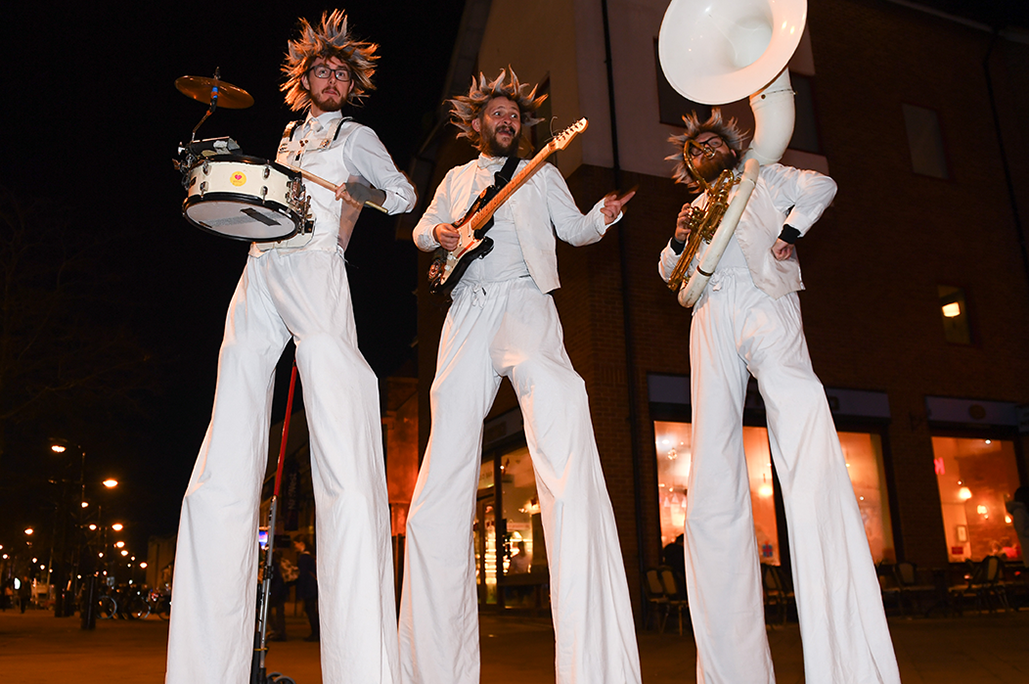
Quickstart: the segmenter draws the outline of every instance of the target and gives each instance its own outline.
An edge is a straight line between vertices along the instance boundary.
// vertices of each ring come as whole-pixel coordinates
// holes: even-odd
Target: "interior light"
[[[968,487],[962,486],[959,490],[958,494],[958,498],[963,501],[966,501],[972,497],[972,493]]]
[[[959,302],[953,302],[943,306],[942,309],[943,315],[948,318],[952,318],[957,317],[961,315],[961,308]]]
[[[985,505],[979,504],[976,509],[977,514],[984,515],[988,514],[988,510]]]

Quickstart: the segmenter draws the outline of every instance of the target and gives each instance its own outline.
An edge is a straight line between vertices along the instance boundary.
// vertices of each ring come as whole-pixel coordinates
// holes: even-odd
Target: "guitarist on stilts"
[[[467,252],[470,242],[488,237],[492,244],[451,272],[445,287],[433,288],[453,297],[439,345],[436,374],[430,393],[432,429],[407,520],[407,551],[400,623],[401,666],[405,683],[479,683],[479,644],[472,533],[479,474],[483,424],[504,376],[510,379],[522,411],[529,450],[536,474],[545,540],[531,564],[549,568],[556,641],[557,682],[584,681],[641,682],[634,625],[615,522],[596,447],[584,383],[572,367],[563,345],[563,333],[551,293],[559,287],[555,246],[557,237],[575,246],[599,242],[634,193],[604,196],[585,215],[579,211],[558,168],[538,158],[515,161],[524,129],[539,122],[533,115],[546,96],[539,97],[508,68],[490,82],[480,73],[467,95],[451,99],[451,120],[480,152],[479,158],[449,171],[414,231],[415,244],[424,251]],[[496,196],[466,218],[467,211],[485,189],[496,184],[496,175],[507,176]],[[480,211],[491,212],[492,224],[484,232]],[[440,261],[429,279],[440,278]]]

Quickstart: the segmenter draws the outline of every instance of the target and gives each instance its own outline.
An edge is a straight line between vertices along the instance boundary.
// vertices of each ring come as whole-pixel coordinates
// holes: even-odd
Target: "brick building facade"
[[[812,361],[829,395],[839,429],[872,434],[880,445],[892,545],[886,556],[936,568],[947,565],[950,538],[941,505],[939,441],[944,438],[1003,440],[1012,445],[1017,484],[1029,484],[1025,408],[1029,403],[1029,267],[1023,225],[1029,206],[1029,32],[992,32],[985,25],[889,0],[819,0],[808,7],[808,33],[794,66],[809,87],[814,147],[789,152],[783,162],[828,171],[840,186],[836,201],[798,247],[807,289],[800,295]],[[577,249],[561,243],[558,251],[562,288],[554,293],[570,357],[587,384],[595,430],[618,525],[635,608],[643,606],[642,571],[658,563],[662,540],[655,420],[689,421],[687,345],[690,317],[656,274],[657,255],[670,236],[678,209],[689,197],[669,179],[667,138],[677,128],[661,121],[660,75],[654,45],[666,5],[662,0],[469,2],[451,68],[448,96],[463,90],[473,72],[491,76],[510,63],[524,81],[544,84],[558,129],[581,116],[590,117],[590,130],[556,161],[583,209],[614,188],[640,187],[625,217],[600,243]],[[474,156],[466,141],[455,141],[453,127],[438,125],[412,170],[424,208],[445,171]],[[419,284],[420,447],[424,449],[430,423],[427,399],[445,307]],[[969,339],[949,342],[941,311],[942,293],[960,290]],[[508,417],[517,407],[506,381],[490,417]],[[763,425],[760,402],[748,404],[747,425]],[[918,140],[938,132],[928,155]],[[745,121],[746,102],[726,107]],[[519,440],[505,428],[497,438]]]

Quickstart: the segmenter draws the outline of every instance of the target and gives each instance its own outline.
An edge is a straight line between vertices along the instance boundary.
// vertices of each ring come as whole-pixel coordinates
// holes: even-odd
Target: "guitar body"
[[[484,257],[493,249],[493,241],[485,235],[493,224],[493,215],[500,206],[540,168],[550,154],[566,147],[573,137],[586,129],[588,122],[584,117],[563,131],[546,145],[514,178],[504,183],[502,173],[497,173],[497,183],[483,191],[460,221],[453,224],[460,234],[457,247],[449,252],[441,248],[436,250],[428,271],[430,293],[448,295],[473,260]]]
[[[429,289],[432,294],[449,296],[449,294],[473,260],[484,257],[493,249],[493,241],[485,235],[494,223],[491,215],[478,230],[474,229],[472,220],[482,207],[495,197],[500,188],[495,185],[485,188],[462,219],[454,224],[459,233],[459,242],[456,248],[449,252],[440,247],[435,251],[428,271]]]

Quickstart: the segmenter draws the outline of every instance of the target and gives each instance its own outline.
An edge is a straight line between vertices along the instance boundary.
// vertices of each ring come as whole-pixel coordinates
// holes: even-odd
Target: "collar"
[[[508,157],[498,157],[490,156],[480,153],[477,159],[477,164],[479,168],[486,169],[494,169],[498,170],[502,168]]]
[[[309,126],[315,119],[323,130],[329,128],[334,121],[343,117],[342,112],[338,110],[336,111],[324,112],[317,117],[313,116],[309,109],[303,125]]]

